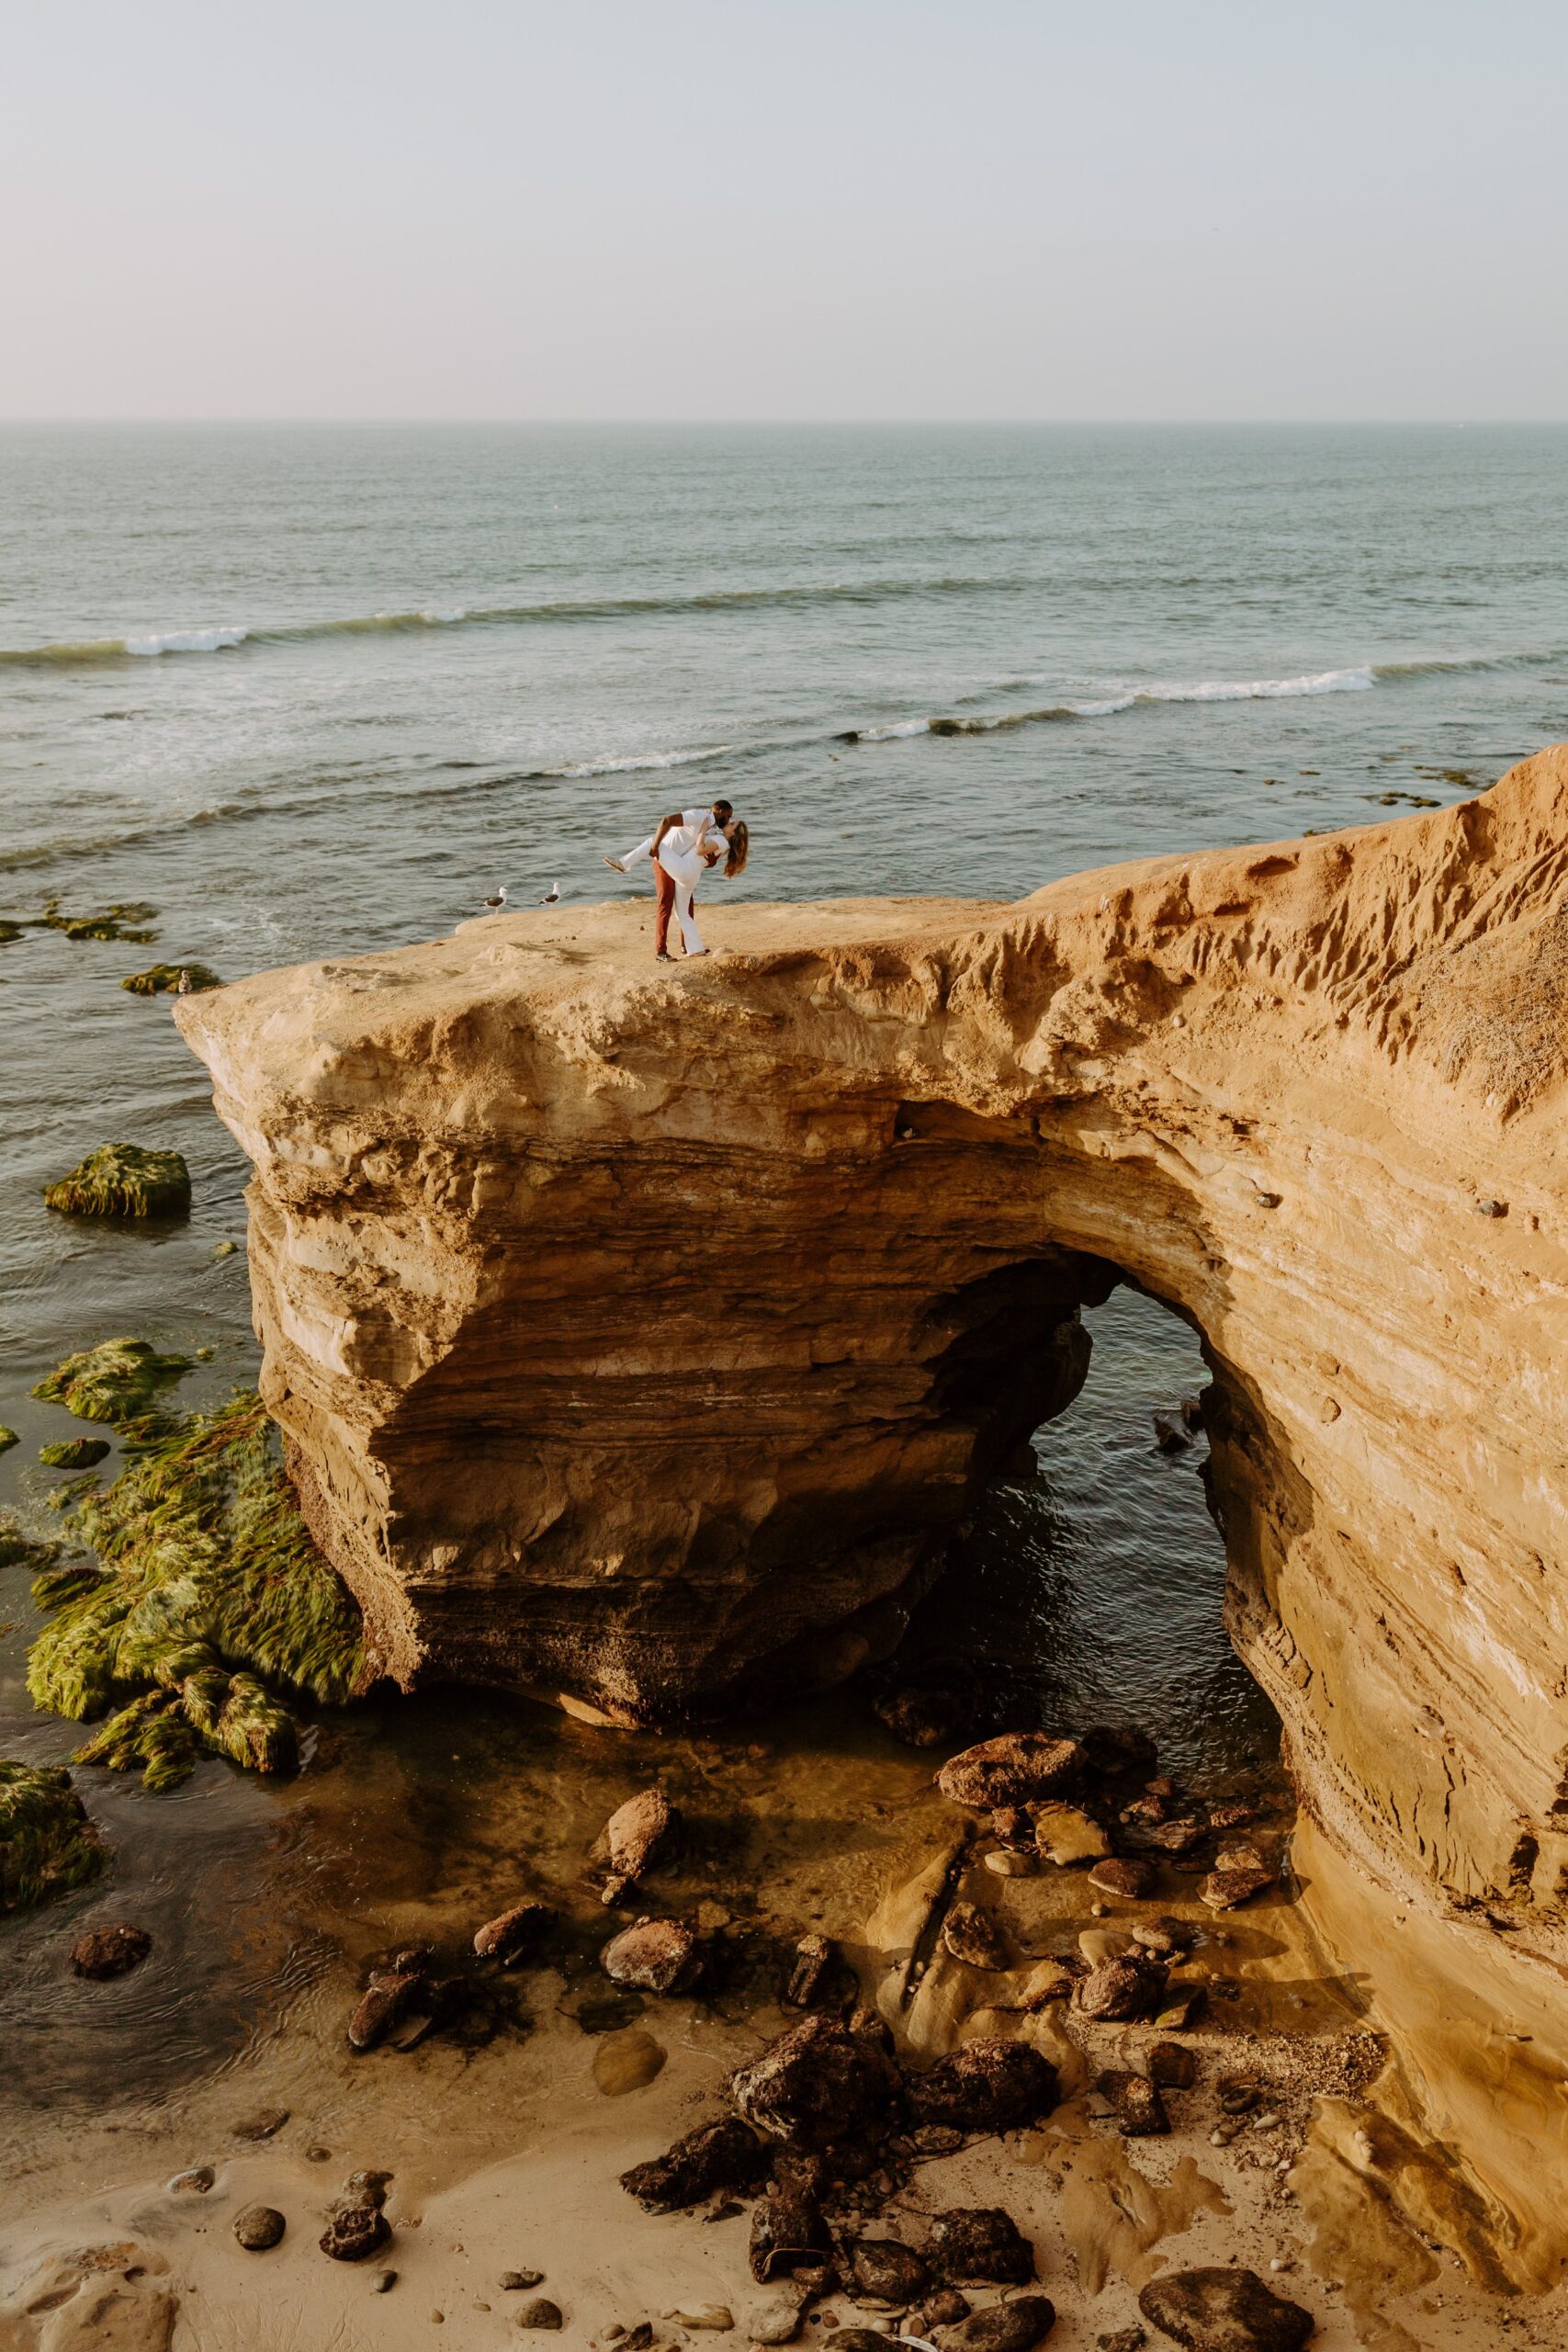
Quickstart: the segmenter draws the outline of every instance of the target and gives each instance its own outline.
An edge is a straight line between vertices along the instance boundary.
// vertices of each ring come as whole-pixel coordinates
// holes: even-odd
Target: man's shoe
[[[667,962],[673,960],[667,950],[656,950],[656,960]]]

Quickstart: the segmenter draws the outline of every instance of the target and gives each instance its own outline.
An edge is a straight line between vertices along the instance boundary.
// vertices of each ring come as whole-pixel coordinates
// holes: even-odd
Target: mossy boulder
[[[18,1432],[6,1425],[0,1425],[0,1453],[6,1453],[20,1442]]]
[[[65,1520],[70,1539],[96,1553],[96,1560],[53,1558],[33,1579],[33,1598],[51,1618],[29,1656],[28,1688],[36,1704],[81,1721],[110,1715],[76,1760],[144,1770],[150,1786],[167,1787],[185,1778],[203,1748],[260,1771],[288,1770],[297,1759],[297,1727],[286,1702],[289,1692],[340,1704],[356,1693],[367,1675],[358,1613],[341,1581],[315,1550],[278,1461],[276,1434],[254,1392],[240,1392],[214,1412],[146,1419],[133,1430],[134,1452],[110,1487],[78,1497]]]
[[[39,921],[42,926],[59,931],[73,941],[121,941],[136,944],[152,944],[159,934],[145,925],[158,913],[156,908],[141,902],[118,903],[87,914],[73,915],[62,911],[59,899],[50,899]]]
[[[162,1387],[192,1368],[195,1359],[175,1353],[159,1354],[146,1340],[119,1337],[68,1357],[30,1391],[41,1401],[62,1404],[77,1418],[118,1427],[141,1418],[155,1407]]]
[[[77,1216],[144,1219],[188,1215],[191,1198],[190,1178],[184,1156],[174,1150],[152,1150],[118,1142],[101,1147],[64,1177],[44,1189],[48,1207]]]
[[[68,1770],[0,1759],[0,1915],[28,1906],[86,1883],[103,1868],[109,1852],[73,1789]]]
[[[45,1445],[39,1451],[39,1460],[43,1466],[76,1471],[90,1469],[106,1458],[111,1451],[108,1442],[85,1438],[55,1442]]]
[[[209,967],[195,961],[183,965],[157,963],[141,972],[124,978],[120,984],[123,989],[146,996],[178,991],[182,974],[189,980],[189,992],[201,992],[222,987],[222,981]]]

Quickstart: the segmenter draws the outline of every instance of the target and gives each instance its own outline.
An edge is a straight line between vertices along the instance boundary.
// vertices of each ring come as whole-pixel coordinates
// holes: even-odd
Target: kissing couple
[[[725,798],[707,806],[671,812],[661,819],[658,831],[618,857],[605,856],[604,863],[617,873],[625,873],[645,856],[652,861],[657,893],[656,951],[658,960],[671,960],[667,947],[671,912],[676,914],[686,956],[707,954],[695,922],[694,893],[697,883],[725,857],[724,875],[731,878],[744,870],[749,855],[749,831]]]

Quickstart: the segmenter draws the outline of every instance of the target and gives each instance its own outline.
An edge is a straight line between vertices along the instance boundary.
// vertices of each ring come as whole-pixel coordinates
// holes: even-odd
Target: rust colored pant
[[[653,861],[657,897],[656,925],[656,951],[661,955],[668,953],[668,934],[671,919],[674,910],[675,884],[673,878],[658,861]]]

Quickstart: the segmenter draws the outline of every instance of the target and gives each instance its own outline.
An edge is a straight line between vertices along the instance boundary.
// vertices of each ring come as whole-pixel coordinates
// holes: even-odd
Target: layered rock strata
[[[435,944],[259,977],[181,1003],[180,1025],[213,1073],[218,1108],[254,1163],[250,1250],[265,1381],[314,1532],[359,1600],[383,1668],[555,1691],[620,1720],[653,1720],[845,1671],[896,1636],[900,1609],[994,1464],[1077,1391],[1088,1355],[1077,1310],[1131,1280],[1194,1325],[1212,1367],[1213,1495],[1228,1542],[1232,1635],[1280,1710],[1306,1802],[1339,1851],[1511,1940],[1521,2002],[1562,2014],[1568,1830],[1568,1668],[1562,1580],[1568,1250],[1563,978],[1568,970],[1568,751],[1553,749],[1450,810],[1320,838],[1118,866],[1058,883],[1017,904],[854,901],[719,910],[708,961],[655,967],[640,905],[498,916]]]

